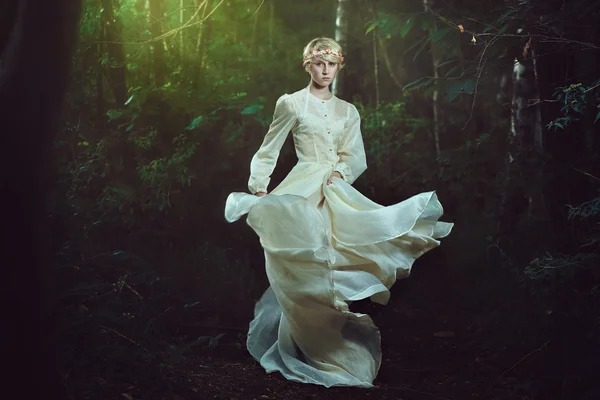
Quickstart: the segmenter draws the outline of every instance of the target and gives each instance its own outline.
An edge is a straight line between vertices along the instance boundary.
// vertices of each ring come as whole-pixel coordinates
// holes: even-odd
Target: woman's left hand
[[[341,179],[342,177],[340,173],[336,171],[335,172],[334,171],[330,177],[329,177],[327,181],[327,185],[331,184],[332,182],[333,177],[337,177]]]

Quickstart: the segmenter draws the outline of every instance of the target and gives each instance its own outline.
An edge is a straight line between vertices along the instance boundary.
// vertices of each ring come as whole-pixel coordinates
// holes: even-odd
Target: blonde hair
[[[303,53],[303,66],[306,71],[309,71],[310,64],[314,57],[313,52],[316,51],[324,51],[328,49],[332,51],[332,54],[325,53],[318,55],[319,58],[329,62],[333,62],[339,64],[339,68],[338,71],[344,67],[344,58],[342,55],[342,47],[333,39],[325,37],[319,37],[311,40],[305,47]]]

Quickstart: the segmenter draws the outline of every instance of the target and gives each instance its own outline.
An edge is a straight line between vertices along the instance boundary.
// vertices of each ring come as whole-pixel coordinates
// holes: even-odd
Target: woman
[[[434,192],[422,193],[400,203],[387,207],[373,203],[350,185],[368,168],[360,128],[360,116],[355,106],[331,94],[329,86],[342,66],[344,60],[339,44],[327,37],[310,40],[304,51],[303,66],[311,76],[311,85],[294,93],[281,95],[276,104],[273,120],[261,146],[252,159],[249,189],[252,194],[232,193],[227,200],[225,214],[227,220],[232,223],[247,213],[247,222],[257,233],[265,252],[267,274],[270,286],[256,305],[254,319],[250,325],[247,342],[248,351],[269,372],[278,371],[289,380],[330,386],[372,387],[381,363],[380,334],[369,316],[349,311],[348,303],[369,297],[374,302],[386,304],[390,295],[389,289],[397,279],[408,276],[414,260],[440,244],[437,239],[447,236],[454,225],[438,221],[444,211]],[[282,146],[291,130],[299,162],[281,183],[269,193],[268,184]]]

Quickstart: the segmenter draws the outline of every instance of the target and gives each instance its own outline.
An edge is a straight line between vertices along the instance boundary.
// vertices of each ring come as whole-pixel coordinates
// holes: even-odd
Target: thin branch
[[[385,44],[382,36],[378,35],[377,39],[386,67],[391,78],[394,83],[400,90],[404,89],[403,85],[401,84],[393,70]],[[374,19],[378,19],[377,10],[373,7],[372,10]]]
[[[248,20],[253,18],[258,12],[262,7],[264,4],[265,0],[262,0],[260,4],[253,14],[248,18]]]
[[[126,283],[123,285],[126,287],[135,294],[141,299],[143,299],[143,297],[133,288],[128,284]]]
[[[586,89],[585,92],[586,93],[590,91],[599,87],[600,87],[600,84],[596,84],[598,85],[595,85],[591,87]]]
[[[555,37],[539,34],[515,34],[486,32],[478,33],[463,28],[464,32],[470,34],[475,37],[485,37],[489,36],[498,38],[503,37],[513,37],[523,39],[531,37],[543,39],[539,42],[577,44],[593,49],[600,50],[600,45],[559,37]],[[437,17],[442,22],[459,30],[461,30],[457,24],[443,17],[438,13],[433,10],[422,0],[425,9]]]
[[[175,36],[182,30],[202,23],[212,16],[212,15],[221,5],[226,0],[221,0],[204,18],[200,20],[193,23],[190,21],[194,20],[199,13],[202,7],[202,5],[198,7],[195,14],[183,25],[181,27],[175,28],[154,38],[147,40],[138,42],[102,41],[96,41],[92,43],[108,43],[112,44],[135,45],[143,45],[166,39],[166,38]]]
[[[498,38],[493,38],[490,42],[486,43],[486,45],[483,50],[481,56],[479,60],[477,69],[476,82],[474,90],[472,103],[471,106],[470,115],[468,119],[462,129],[463,130],[465,129],[472,119],[474,112],[478,89],[482,73],[483,68],[485,64],[484,58],[486,53],[488,49],[494,42],[498,40]]]
[[[146,352],[148,353],[149,352],[144,346],[137,342],[127,337],[114,329],[108,327],[104,325],[100,325],[102,328],[112,332],[123,338],[128,341],[140,347]]]
[[[588,176],[599,181],[600,181],[600,178],[597,177],[587,172],[581,170],[577,168],[573,167],[576,171],[583,173],[583,174]]]
[[[549,342],[550,341],[546,341],[542,346],[532,351],[524,356],[517,362],[511,367],[502,373],[485,391],[489,391],[499,380],[516,367],[527,358],[534,354],[535,353],[539,352],[545,348]]]
[[[548,99],[529,99],[529,104],[527,105],[528,107],[537,105],[544,102],[552,102],[550,103],[558,102],[558,100]]]

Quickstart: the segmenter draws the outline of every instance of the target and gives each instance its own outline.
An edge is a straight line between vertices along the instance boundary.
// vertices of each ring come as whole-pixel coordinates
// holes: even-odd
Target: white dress
[[[381,363],[380,335],[370,316],[349,311],[348,302],[369,298],[376,303],[386,304],[390,295],[389,290],[396,280],[408,276],[413,262],[422,255],[440,244],[438,239],[450,234],[453,224],[438,221],[444,211],[434,192],[420,193],[402,202],[387,207],[374,203],[351,186],[367,167],[360,127],[360,116],[355,106],[336,97],[324,101],[317,98],[306,88],[294,93],[281,96],[276,103],[273,120],[260,148],[251,161],[250,192],[266,191],[273,170],[288,133],[292,131],[298,162],[279,186],[263,197],[237,192],[230,194],[226,202],[225,217],[231,223],[247,214],[247,222],[258,235],[265,253],[266,271],[270,285],[255,307],[254,319],[250,324],[247,341],[248,350],[268,373],[278,371],[289,380],[327,386],[372,387]],[[332,184],[327,186],[326,181],[334,171],[339,171],[344,179],[334,178]]]

